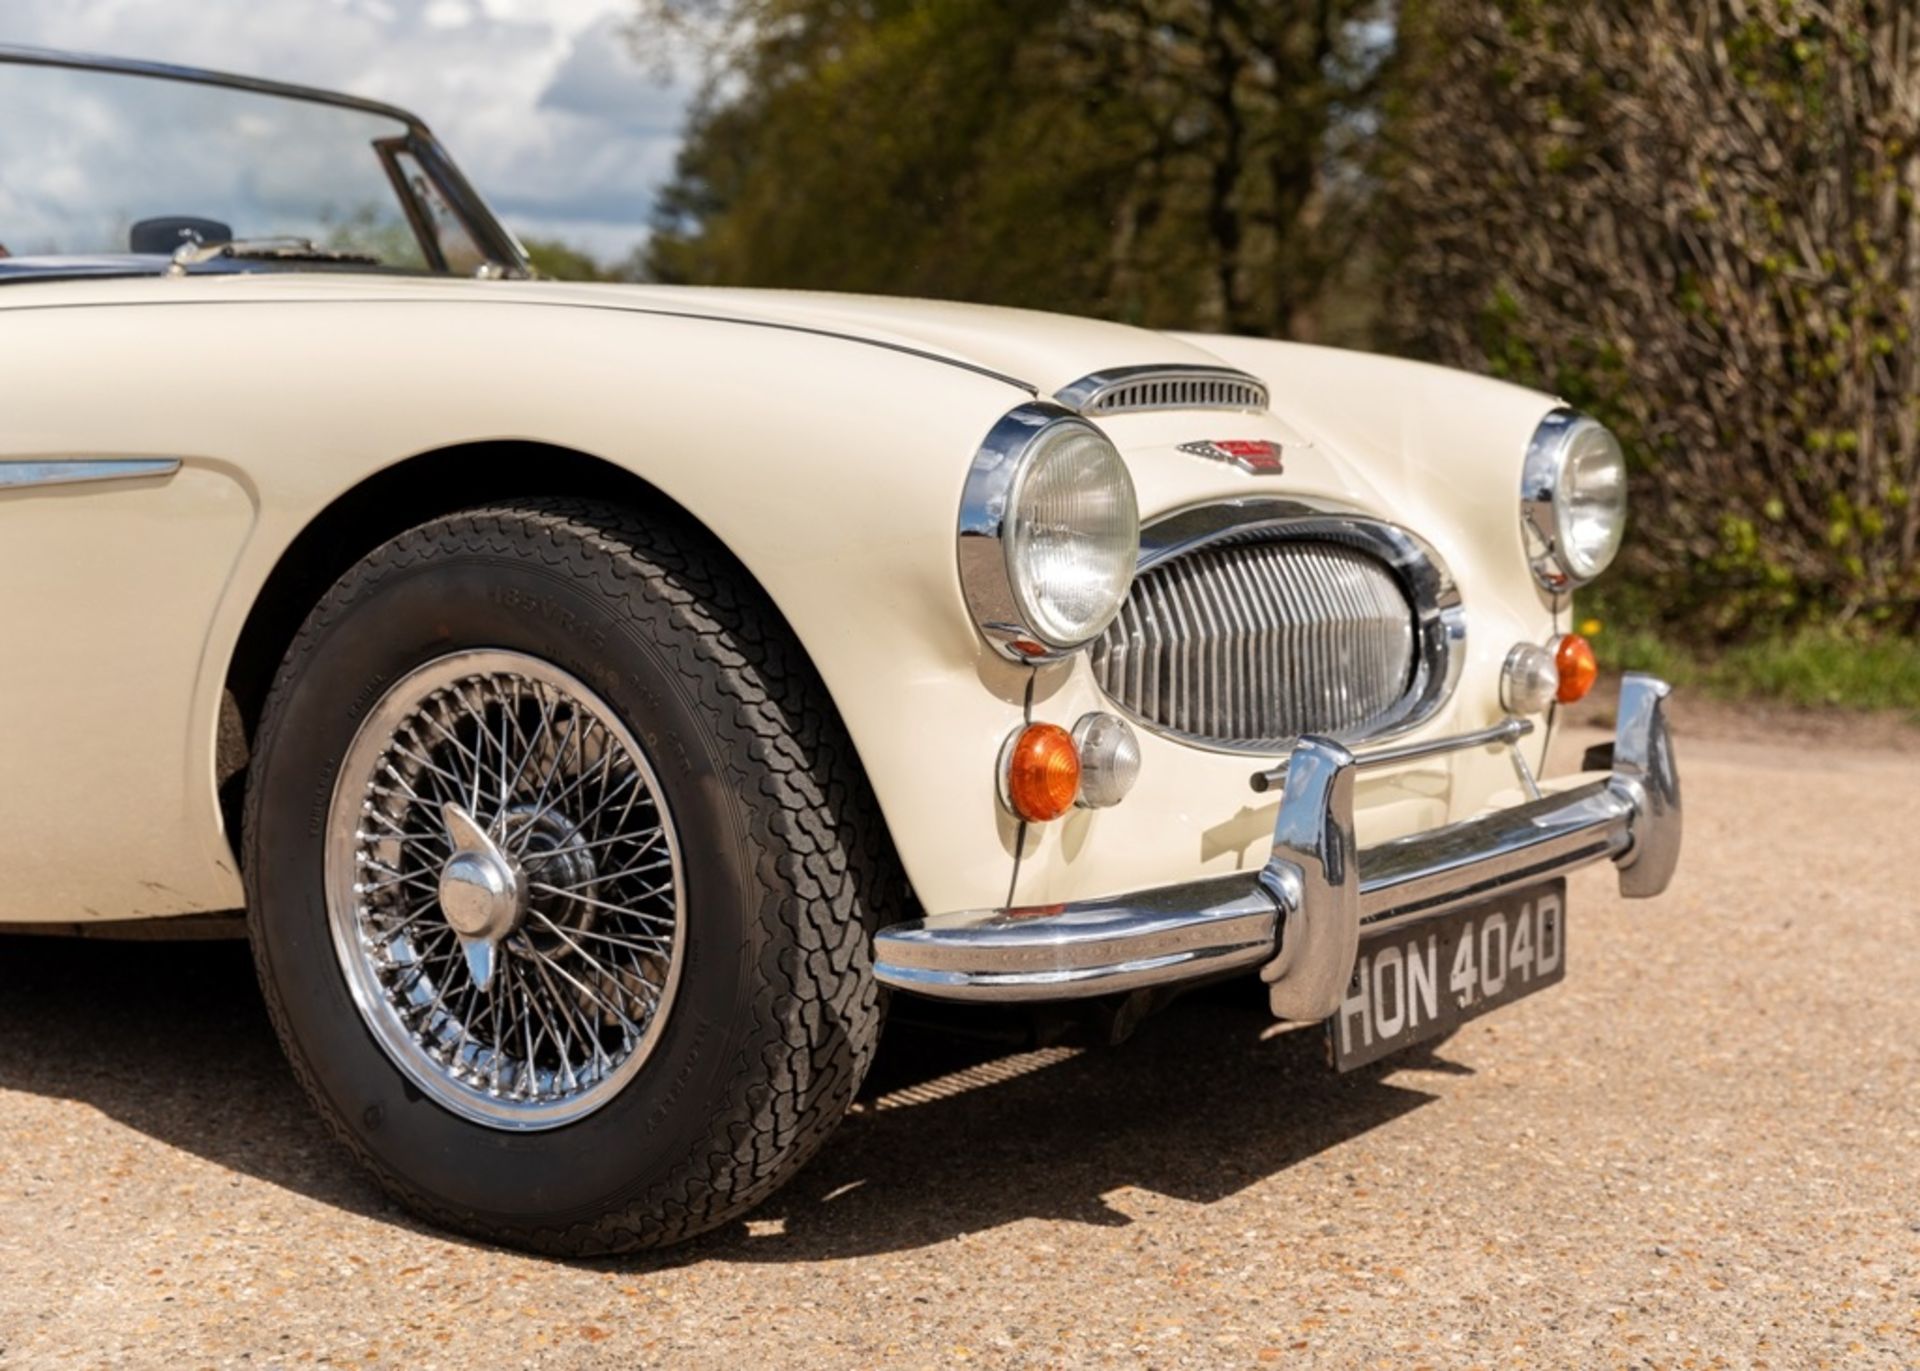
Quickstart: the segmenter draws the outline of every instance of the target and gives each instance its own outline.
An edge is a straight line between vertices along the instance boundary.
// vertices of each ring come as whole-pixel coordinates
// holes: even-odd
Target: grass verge
[[[1592,635],[1599,660],[1611,670],[1652,672],[1674,683],[1727,699],[1776,701],[1799,706],[1902,712],[1920,724],[1920,641],[1903,638],[1858,637],[1837,631],[1816,629],[1712,650],[1685,645],[1668,636],[1600,621],[1599,633]]]

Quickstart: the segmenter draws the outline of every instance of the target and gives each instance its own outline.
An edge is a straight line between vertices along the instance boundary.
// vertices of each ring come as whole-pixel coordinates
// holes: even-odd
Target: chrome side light
[[[1519,643],[1510,651],[1502,670],[1500,692],[1502,706],[1511,715],[1526,716],[1544,713],[1556,700],[1560,685],[1558,666],[1553,648],[1533,643]]]
[[[1128,794],[1138,778],[1141,762],[1140,746],[1133,729],[1121,718],[1111,713],[1093,712],[1082,717],[1071,730],[1081,764],[1081,788],[1077,803],[1084,808],[1102,808],[1117,805]]]
[[[1056,405],[1036,401],[1018,407],[998,423],[976,455],[964,489],[958,527],[958,560],[963,592],[980,632],[1003,654],[1017,661],[1045,661],[1073,652],[1099,636],[1118,613],[1130,590],[1139,548],[1139,523],[1134,486],[1123,458],[1098,427]]]

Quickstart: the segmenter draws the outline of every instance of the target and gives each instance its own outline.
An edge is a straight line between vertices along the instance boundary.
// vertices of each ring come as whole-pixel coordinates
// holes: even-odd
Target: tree
[[[1382,0],[1003,0],[643,0],[645,34],[701,32],[711,68],[675,178],[662,197],[648,262],[653,275],[670,281],[801,286],[929,295],[1062,309],[1142,322],[1271,334],[1313,331],[1313,311],[1351,251],[1356,219],[1338,209],[1350,187],[1332,173],[1383,50]]]
[[[1551,387],[1616,425],[1639,464],[1631,569],[1673,614],[1726,632],[1830,616],[1920,626],[1920,208],[1920,43],[1912,0],[1405,0],[1380,172],[1394,335],[1406,351]]]
[[[541,277],[565,281],[627,281],[635,279],[636,263],[610,265],[582,250],[557,239],[526,237],[520,240],[531,264]]]

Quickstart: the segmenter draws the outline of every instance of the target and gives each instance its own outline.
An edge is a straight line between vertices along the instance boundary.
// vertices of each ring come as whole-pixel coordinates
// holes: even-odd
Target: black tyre
[[[762,594],[699,532],[597,504],[552,501],[458,513],[404,533],[357,564],[313,611],[282,665],[265,711],[248,783],[244,851],[253,945],[264,996],[295,1073],[335,1131],[396,1199],[427,1218],[484,1238],[552,1253],[592,1254],[674,1242],[737,1216],[780,1185],[815,1152],[844,1114],[870,1062],[881,1022],[868,933],[905,891],[849,742],[809,665]]]

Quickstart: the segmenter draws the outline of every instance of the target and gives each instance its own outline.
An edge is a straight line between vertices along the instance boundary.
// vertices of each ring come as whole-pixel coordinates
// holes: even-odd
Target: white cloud
[[[8,0],[0,9],[0,41],[203,66],[339,89],[405,106],[432,126],[502,217],[519,232],[563,237],[604,257],[620,257],[644,237],[654,193],[671,171],[689,91],[686,82],[662,85],[652,65],[635,59],[620,30],[634,8],[619,0],[156,0]]]

